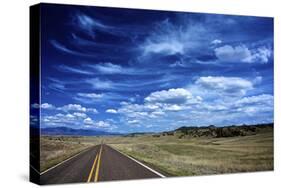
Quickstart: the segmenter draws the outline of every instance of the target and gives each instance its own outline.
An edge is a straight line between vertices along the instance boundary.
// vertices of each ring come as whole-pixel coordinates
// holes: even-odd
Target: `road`
[[[105,144],[101,144],[90,148],[59,164],[42,173],[40,177],[40,184],[54,184],[69,183],[92,182],[118,180],[142,179],[147,178],[155,178],[164,177],[163,175],[130,157],[125,155]]]

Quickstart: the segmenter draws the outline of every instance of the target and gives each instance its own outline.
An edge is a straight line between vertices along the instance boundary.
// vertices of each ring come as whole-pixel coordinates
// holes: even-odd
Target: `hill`
[[[273,123],[269,123],[269,124],[246,125],[237,126],[233,125],[231,126],[219,127],[212,125],[204,127],[189,127],[187,126],[181,127],[172,131],[164,132],[160,134],[153,136],[161,136],[159,135],[166,136],[178,134],[180,138],[187,137],[210,137],[214,138],[227,137],[241,136],[254,135],[260,132],[265,132],[272,131],[273,127]]]

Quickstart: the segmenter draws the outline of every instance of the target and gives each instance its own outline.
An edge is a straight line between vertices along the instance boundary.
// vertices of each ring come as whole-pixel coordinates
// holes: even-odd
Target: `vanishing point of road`
[[[105,144],[101,144],[89,148],[80,153],[57,165],[41,173],[40,178],[40,184],[56,184],[67,183],[90,182],[106,181],[115,180],[122,180],[139,179],[154,178],[165,177],[165,176],[145,165],[131,157],[125,155]]]

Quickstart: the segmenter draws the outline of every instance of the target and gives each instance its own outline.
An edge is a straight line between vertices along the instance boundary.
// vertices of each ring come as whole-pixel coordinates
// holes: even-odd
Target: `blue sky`
[[[41,86],[42,90],[41,107],[41,127],[52,127],[63,126],[74,128],[98,129],[107,131],[122,132],[164,131],[174,129],[181,126],[203,126],[214,124],[219,126],[237,124],[249,124],[273,122],[273,18],[175,12],[77,6],[50,5],[44,4],[42,8],[41,27]]]

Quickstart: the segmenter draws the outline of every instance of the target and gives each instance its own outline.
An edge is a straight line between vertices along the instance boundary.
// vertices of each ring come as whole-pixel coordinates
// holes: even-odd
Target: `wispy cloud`
[[[99,21],[89,16],[82,13],[78,14],[76,14],[75,19],[75,23],[77,23],[80,28],[81,26],[81,28],[86,30],[90,32],[96,30],[101,30],[110,29],[111,27],[105,25]]]
[[[101,74],[113,74],[130,75],[143,75],[152,74],[145,69],[138,68],[126,67],[116,64],[111,63],[109,62],[105,62],[107,63],[91,64],[87,64],[87,67],[93,68]]]
[[[181,24],[177,25],[172,23],[168,18],[157,25],[154,32],[152,32],[150,36],[145,40],[145,42],[140,45],[140,48],[143,52],[144,56],[156,54],[171,55],[179,54],[182,55],[187,55],[195,49],[203,46],[208,41],[206,37],[207,30],[203,26],[202,24],[197,23],[193,23],[193,24],[186,20],[183,20]]]
[[[108,92],[104,93],[76,93],[78,94],[74,96],[73,99],[78,101],[82,103],[89,104],[97,104],[95,103],[103,104],[114,103],[118,103],[121,101],[125,100],[129,100],[130,99],[126,96],[116,93],[111,92]]]
[[[126,32],[121,28],[104,22],[95,17],[81,12],[77,12],[74,16],[72,20],[72,25],[85,33],[93,39],[95,39],[97,31],[116,36],[120,37],[121,36],[125,36]]]
[[[78,56],[91,57],[95,57],[96,55],[92,53],[82,52],[75,50],[71,49],[68,47],[67,47],[55,40],[50,40],[50,42],[52,45],[54,47],[62,52]]]
[[[89,70],[85,69],[87,70],[83,69],[74,67],[62,64],[63,65],[60,65],[56,66],[57,69],[63,72],[75,73],[80,74],[89,75],[93,75],[93,72]]]

